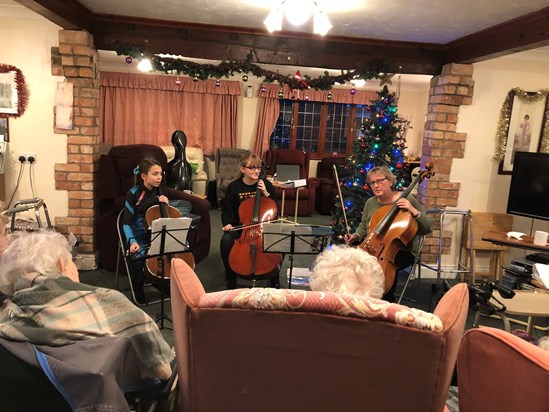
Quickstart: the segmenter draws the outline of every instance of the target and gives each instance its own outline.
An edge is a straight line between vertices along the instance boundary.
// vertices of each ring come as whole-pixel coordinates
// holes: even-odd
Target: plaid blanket
[[[6,301],[4,309],[0,313],[0,336],[9,340],[30,342],[37,345],[62,346],[84,340],[107,336],[121,336],[129,338],[132,345],[145,366],[151,368],[168,363],[173,359],[173,352],[163,338],[155,322],[145,313],[134,305],[121,293],[117,291],[78,283],[60,274],[41,275],[34,273],[22,277],[15,286],[15,292],[12,298]]]

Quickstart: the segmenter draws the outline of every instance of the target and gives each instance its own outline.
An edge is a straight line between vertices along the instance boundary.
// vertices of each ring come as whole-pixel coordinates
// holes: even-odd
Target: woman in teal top
[[[422,208],[416,198],[411,194],[405,198],[400,198],[401,193],[392,189],[396,181],[395,177],[388,167],[384,166],[379,166],[370,170],[367,175],[368,183],[375,195],[367,200],[364,207],[361,221],[357,228],[355,233],[349,235],[345,235],[345,242],[348,244],[360,241],[367,236],[371,219],[375,212],[382,206],[395,204],[401,209],[409,211],[418,224],[417,234],[409,244],[401,249],[397,254],[395,258],[395,264],[397,268],[397,272],[412,265],[419,254],[419,248],[418,235],[425,235],[431,232],[434,228],[434,221],[423,212]],[[395,276],[395,280],[391,288],[382,298],[388,301],[394,302],[394,294],[397,282],[396,283],[397,276]]]

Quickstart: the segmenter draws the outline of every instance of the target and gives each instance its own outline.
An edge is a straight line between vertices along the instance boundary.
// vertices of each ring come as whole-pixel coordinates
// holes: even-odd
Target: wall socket
[[[32,163],[36,163],[36,154],[34,153],[20,153],[18,158],[24,158],[24,159],[23,163],[28,162],[29,162],[29,159],[32,158],[34,159]]]

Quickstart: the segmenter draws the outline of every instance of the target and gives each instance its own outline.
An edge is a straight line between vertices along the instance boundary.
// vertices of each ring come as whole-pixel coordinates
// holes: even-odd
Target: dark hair
[[[138,169],[139,167],[139,175],[143,173],[148,175],[149,170],[154,166],[156,165],[161,166],[160,162],[154,159],[150,158],[145,158],[139,162]]]

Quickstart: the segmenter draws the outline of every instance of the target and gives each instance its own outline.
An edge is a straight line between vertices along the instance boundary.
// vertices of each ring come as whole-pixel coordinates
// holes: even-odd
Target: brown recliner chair
[[[514,411],[545,412],[549,410],[549,352],[505,331],[487,327],[468,330],[462,340],[458,356],[458,374],[459,408],[460,412],[491,412]]]
[[[325,157],[318,163],[317,170],[317,177],[319,180],[319,184],[316,195],[316,210],[321,214],[330,215],[334,207],[335,200],[339,193],[336,180],[334,175],[333,166],[335,165],[337,169],[339,178],[344,178],[348,176],[350,171],[344,167],[348,164],[348,159],[341,157]]]
[[[315,177],[309,177],[309,170],[310,154],[297,149],[285,149],[270,149],[266,152],[265,161],[268,169],[266,174],[273,175],[277,170],[277,165],[281,164],[290,165],[299,165],[299,179],[306,179],[306,186],[299,189],[297,216],[310,216],[314,213],[316,190],[319,184],[319,179]],[[282,192],[285,191],[285,199],[284,208],[285,214],[293,215],[296,204],[297,189],[286,189],[276,188],[278,199],[279,212],[282,208]]]
[[[99,251],[100,267],[113,272],[116,270],[118,236],[116,223],[118,214],[124,206],[127,191],[135,185],[134,169],[143,158],[153,158],[159,161],[165,172],[167,165],[167,159],[165,153],[160,147],[146,144],[113,146],[107,154],[101,156],[99,160],[98,185],[99,212],[97,222],[97,239]],[[190,230],[187,237],[196,263],[204,259],[209,253],[211,234],[209,211],[211,207],[210,203],[206,200],[172,188],[165,188],[166,196],[171,200],[186,200],[192,204],[191,214],[200,216],[200,222],[195,229]]]
[[[257,288],[206,293],[199,279],[190,267],[180,259],[174,259],[170,282],[174,335],[179,377],[178,411],[320,411],[423,411],[443,412],[468,310],[468,292],[466,283],[459,284],[445,294],[432,314],[379,300],[350,295],[285,289]]]

